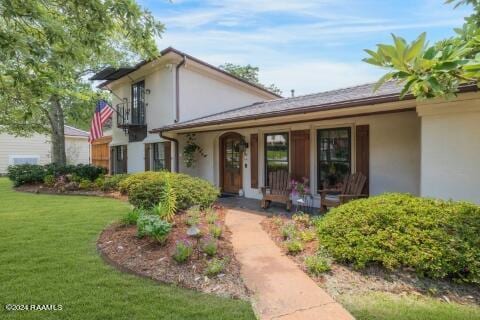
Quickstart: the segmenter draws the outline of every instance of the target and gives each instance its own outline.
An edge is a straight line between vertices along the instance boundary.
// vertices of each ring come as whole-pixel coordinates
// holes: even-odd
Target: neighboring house
[[[12,135],[2,133],[0,136],[0,174],[5,174],[9,165],[28,163],[33,164],[47,164],[51,162],[51,157],[52,147],[48,135],[34,134],[29,137],[16,137]],[[74,164],[82,163],[89,164],[89,154],[88,133],[70,126],[65,126],[65,137],[67,162]]]
[[[390,81],[374,93],[372,84],[284,99],[279,99],[252,104],[233,110],[220,109],[211,115],[160,126],[150,131],[179,142],[179,151],[185,146],[187,133],[196,133],[196,141],[202,147],[206,157],[198,156],[196,166],[192,168],[185,168],[181,152],[173,154],[179,161],[179,171],[204,178],[219,186],[223,192],[237,193],[241,190],[249,198],[261,198],[260,187],[267,185],[268,171],[282,169],[287,170],[295,180],[307,176],[317,207],[319,203],[318,190],[341,184],[345,175],[354,172],[361,172],[368,177],[366,192],[373,195],[385,192],[406,192],[416,195],[480,202],[480,96],[475,86],[464,86],[455,100],[437,99],[417,102],[412,96],[399,100],[400,88]]]
[[[140,63],[132,68],[122,68],[118,69],[108,68],[95,75],[91,80],[108,80],[98,86],[113,92],[113,107],[118,111],[113,115],[112,128],[112,140],[110,144],[110,169],[112,173],[135,172],[147,170],[177,170],[175,159],[172,155],[177,153],[175,141],[163,138],[157,134],[148,133],[151,129],[186,121],[220,111],[226,111],[256,102],[277,98],[279,96],[261,87],[245,81],[198,59],[172,48],[164,49],[158,58]]]

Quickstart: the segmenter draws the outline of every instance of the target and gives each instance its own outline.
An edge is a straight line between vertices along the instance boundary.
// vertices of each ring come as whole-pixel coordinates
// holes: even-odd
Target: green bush
[[[300,212],[296,212],[298,213],[293,214],[292,219],[298,225],[307,227],[311,225],[311,221],[310,216],[306,213]]]
[[[115,174],[117,175],[109,176],[105,176],[103,182],[100,187],[102,191],[119,191],[119,184],[124,180],[129,177],[129,174]]]
[[[451,278],[480,284],[480,207],[471,203],[446,201],[415,197],[410,195],[392,193],[353,201],[332,210],[322,219],[317,221],[320,242],[337,261],[352,263],[358,268],[362,268],[371,263],[378,263],[389,269],[404,267],[414,268],[418,273],[434,278]]]
[[[213,238],[206,238],[208,239],[204,240],[202,247],[202,251],[208,255],[209,256],[215,256],[217,252],[218,248],[218,246],[217,241]]]
[[[189,241],[185,240],[186,241],[177,241],[175,251],[173,255],[173,259],[179,263],[183,263],[184,262],[192,255],[193,251],[193,247],[191,243]]]
[[[80,180],[85,179],[93,181],[105,173],[105,169],[91,165],[85,165],[81,164],[77,165],[69,165],[61,166],[56,164],[38,165],[23,164],[17,165],[9,166],[7,175],[14,184],[14,186],[18,186],[29,183],[39,183],[44,182],[45,175],[52,176],[56,178],[60,176],[67,175],[77,176]]]
[[[219,193],[218,189],[207,181],[187,175],[167,172],[145,172],[131,175],[119,184],[120,191],[128,195],[130,202],[135,206],[152,207],[160,202],[162,193],[167,180],[171,183],[171,187],[176,196],[176,206],[178,210],[183,210],[195,205],[204,208],[210,207],[218,197]]]
[[[315,230],[311,229],[306,229],[300,232],[300,239],[305,242],[310,242],[316,239],[317,234],[316,234]]]
[[[228,264],[228,258],[221,259],[215,258],[214,258],[207,262],[207,266],[205,270],[205,274],[209,276],[214,276],[220,273],[225,269],[227,264]]]
[[[52,175],[45,175],[45,176],[43,180],[44,184],[48,187],[53,187],[55,184],[56,180],[54,176]]]
[[[317,254],[318,255],[307,256],[304,261],[307,268],[308,272],[314,275],[319,275],[322,273],[327,272],[331,270],[330,262],[329,259],[321,255]]]
[[[281,229],[281,233],[285,240],[286,239],[292,239],[296,237],[297,233],[298,232],[295,224],[293,223],[287,223],[289,224],[285,224]]]
[[[160,219],[160,217],[156,215],[142,214],[138,217],[137,224],[138,229],[137,231],[139,237],[148,236],[152,237],[161,244],[164,244],[171,230],[171,224],[164,220]]]
[[[79,187],[80,189],[85,190],[92,188],[93,184],[90,180],[86,179],[82,179],[79,183]]]
[[[302,251],[304,250],[303,245],[301,241],[297,239],[292,239],[285,242],[288,253],[292,254],[293,255],[297,254]]]
[[[144,214],[144,211],[139,209],[134,208],[134,209],[128,212],[125,217],[123,217],[121,221],[123,225],[136,225],[139,217],[142,214]]]

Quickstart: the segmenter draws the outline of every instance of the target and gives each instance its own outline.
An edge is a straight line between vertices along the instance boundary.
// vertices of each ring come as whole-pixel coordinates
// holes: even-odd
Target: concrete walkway
[[[261,320],[277,319],[284,320],[288,319],[347,320],[355,319],[340,305],[336,302],[287,257],[281,251],[262,228],[260,223],[264,217],[250,212],[233,209],[228,209],[226,216],[226,224],[232,233],[232,242],[236,258],[240,262],[242,277],[247,287],[254,293],[252,301],[254,309]]]

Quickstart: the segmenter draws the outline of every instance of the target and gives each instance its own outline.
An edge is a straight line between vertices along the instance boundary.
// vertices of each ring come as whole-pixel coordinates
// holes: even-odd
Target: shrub
[[[208,255],[208,256],[212,256],[216,255],[218,249],[218,245],[216,240],[212,238],[208,238],[206,239],[205,239],[203,244],[202,247],[202,251]]]
[[[228,264],[228,258],[221,259],[215,258],[214,258],[207,262],[207,266],[205,270],[205,274],[209,276],[214,276],[220,273],[225,269],[227,264]]]
[[[43,180],[44,184],[48,187],[53,187],[55,184],[56,180],[54,176],[52,175],[45,175],[45,176]]]
[[[285,224],[281,229],[281,233],[285,240],[286,239],[291,239],[295,238],[297,233],[297,229],[294,223],[287,223],[289,224]]]
[[[389,269],[404,267],[414,268],[418,273],[434,278],[442,278],[449,277],[469,282],[480,283],[480,266],[478,257],[480,256],[480,207],[471,203],[446,201],[415,197],[410,195],[392,193],[353,201],[332,210],[317,223],[320,241],[337,261],[352,263],[360,269],[371,263],[378,263]]]
[[[307,229],[300,232],[300,239],[305,242],[310,242],[316,239],[316,235],[317,237],[315,230],[311,229]]]
[[[25,184],[30,183],[42,183],[46,174],[44,166],[38,165],[23,164],[21,165],[15,165],[9,166],[7,170],[7,174],[9,178],[13,183],[15,187]]]
[[[100,188],[104,191],[118,191],[119,189],[119,184],[124,180],[129,177],[129,174],[115,174],[117,175],[109,176],[105,176],[103,180],[103,182]]]
[[[329,259],[321,255],[317,254],[318,255],[307,256],[304,261],[307,268],[308,272],[314,275],[319,275],[322,273],[327,272],[331,270],[330,262]]]
[[[301,241],[297,239],[292,239],[285,242],[288,253],[295,255],[302,251],[303,251],[303,245]]]
[[[44,166],[45,168],[46,174],[54,175],[56,177],[69,174],[75,175],[79,180],[86,179],[90,181],[93,181],[102,175],[106,174],[106,170],[103,168],[88,164],[68,165],[60,165],[53,163]],[[78,182],[80,181],[73,180],[72,181]]]
[[[78,186],[80,190],[81,189],[84,190],[92,188],[92,184],[93,185],[91,181],[86,179],[82,179],[79,184]]]
[[[149,181],[140,181],[140,182],[133,184],[129,187],[128,194],[129,202],[136,207],[141,208],[152,208],[161,201],[160,200],[163,191],[164,183],[153,183]],[[122,182],[122,183],[129,179],[128,178]]]
[[[173,174],[169,173],[172,175],[172,183],[177,195],[177,202],[178,209],[184,210],[198,204],[202,209],[211,207],[219,195],[219,190],[209,182],[205,180],[183,174]]]
[[[155,215],[141,214],[138,219],[137,224],[138,229],[137,231],[139,237],[148,236],[152,237],[161,244],[164,244],[171,230],[171,224],[166,221]]]
[[[136,225],[138,219],[141,214],[144,214],[143,210],[138,209],[134,208],[134,209],[128,212],[125,217],[121,219],[122,224],[127,225]]]
[[[174,254],[172,255],[173,259],[179,263],[182,263],[186,261],[192,254],[193,253],[193,249],[192,244],[187,240],[183,240],[185,241],[177,241],[176,246]]]
[[[210,226],[209,231],[212,236],[212,237],[217,238],[217,239],[221,237],[222,233],[222,229],[221,225],[215,224]]]
[[[104,183],[106,178],[103,176],[100,177],[95,180],[93,184],[96,189],[103,190],[104,186]]]
[[[292,220],[296,223],[303,226],[307,227],[311,225],[311,221],[310,216],[306,213],[300,212],[298,212],[292,215]]]

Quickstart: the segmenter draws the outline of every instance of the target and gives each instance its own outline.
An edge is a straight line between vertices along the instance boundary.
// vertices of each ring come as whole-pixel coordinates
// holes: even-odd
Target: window
[[[124,159],[124,148],[123,150],[124,146],[122,144],[121,146],[117,146],[115,147],[116,159],[118,161],[123,161]]]
[[[269,173],[275,171],[282,170],[289,171],[289,147],[288,143],[289,139],[288,133],[276,133],[272,134],[265,134],[265,169],[266,178],[265,176],[266,185],[270,185],[269,177]]]
[[[145,83],[143,80],[132,85],[132,98],[131,113],[130,117],[131,121],[131,124],[145,124]]]
[[[153,162],[153,171],[158,171],[163,170],[166,168],[165,157],[165,144],[163,143],[154,143],[153,146],[153,158],[152,156]]]
[[[29,164],[35,165],[38,164],[39,160],[39,156],[35,155],[10,155],[9,158],[9,163],[10,165]]]
[[[318,158],[317,175],[318,187],[319,189],[336,188],[341,188],[344,180],[351,172],[351,128],[334,128],[332,129],[322,129],[317,131],[317,160]]]

